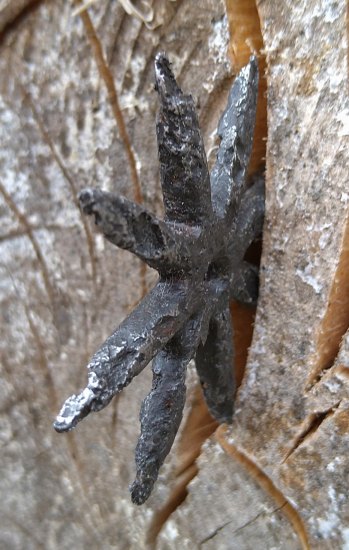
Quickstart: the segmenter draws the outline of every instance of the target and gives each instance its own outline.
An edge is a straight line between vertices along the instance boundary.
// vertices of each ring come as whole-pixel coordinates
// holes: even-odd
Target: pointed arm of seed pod
[[[171,221],[193,225],[201,225],[209,221],[212,215],[210,181],[206,157],[193,99],[190,95],[184,95],[177,83],[170,68],[170,64],[165,54],[161,53],[156,56],[155,63],[155,72],[156,88],[158,92],[161,104],[156,127],[159,152],[160,171],[166,218]]]
[[[68,431],[92,411],[97,411],[107,406],[113,396],[119,392],[130,383],[132,379],[142,371],[149,362],[183,325],[197,307],[197,300],[200,300],[198,291],[193,292],[185,282],[178,282],[168,283],[160,281],[105,342],[92,358],[88,366],[89,374],[87,387],[78,395],[71,396],[64,404],[54,424],[54,428],[59,432]]]
[[[255,239],[262,234],[265,209],[265,185],[263,176],[255,177],[255,182],[243,195],[237,216],[236,223],[232,236],[232,240],[229,249],[229,255],[237,265],[242,260],[248,248]]]
[[[257,59],[253,55],[250,59],[249,64],[242,69],[236,78],[229,95],[228,103],[219,123],[218,134],[221,139],[216,162],[211,174],[211,188],[213,207],[219,217],[232,216],[235,211],[245,184],[246,174],[252,148],[258,89],[258,68]]]
[[[103,191],[97,188],[93,189],[88,188],[80,191],[79,200],[83,212],[88,215],[94,215],[96,224],[108,240],[119,247],[128,250],[152,267],[161,271],[175,264],[176,250],[175,237],[168,226],[140,205],[134,203],[121,196]]]
[[[171,448],[181,422],[186,392],[185,382],[186,368],[189,362],[195,354],[202,328],[203,312],[188,321],[185,326],[158,354],[153,361],[153,379],[152,388],[142,405],[140,413],[141,429],[141,434],[136,447],[136,463],[137,471],[136,478],[130,489],[132,501],[137,504],[143,504],[149,497],[161,466],[169,452]]]
[[[187,321],[185,325],[166,345],[153,360],[153,382],[151,391],[144,401],[140,412],[141,428],[141,433],[136,450],[136,459],[137,473],[135,481],[131,488],[132,501],[140,505],[147,499],[158,476],[159,469],[170,450],[181,421],[185,397],[185,374],[187,365],[194,356],[200,342],[206,341],[212,315],[215,310],[220,310],[222,304],[226,303],[228,294],[226,284],[219,281],[212,280],[207,285],[201,308]],[[211,399],[215,398],[211,392]]]
[[[183,408],[185,401],[185,374],[188,361],[187,356],[179,351],[172,351],[169,343],[156,357],[153,361],[153,383],[151,392],[145,399],[142,405],[140,413],[141,425],[141,434],[136,449],[136,455],[137,476],[130,489],[132,501],[137,504],[142,504],[148,499],[158,475],[159,469],[170,450],[182,419]]]
[[[235,269],[231,279],[230,292],[230,298],[246,305],[252,306],[256,306],[258,297],[259,283],[259,277],[258,275],[259,271],[258,267],[246,261],[240,263],[239,266]]]
[[[196,355],[196,367],[200,380],[207,405],[212,416],[221,423],[225,422],[230,423],[232,419],[235,384],[235,378],[233,372],[233,350],[231,317],[228,302],[223,311],[213,316],[210,323],[208,335],[205,344],[199,346]]]

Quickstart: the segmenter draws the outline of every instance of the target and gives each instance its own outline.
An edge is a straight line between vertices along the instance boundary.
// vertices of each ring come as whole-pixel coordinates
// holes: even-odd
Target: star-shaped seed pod
[[[88,366],[88,385],[82,392],[67,399],[53,425],[58,432],[68,431],[91,412],[101,410],[146,367],[152,359],[153,381],[151,391],[142,404],[140,415],[141,433],[136,449],[136,478],[130,489],[133,503],[142,504],[149,497],[161,466],[170,450],[181,421],[186,392],[185,381],[187,364],[194,358],[206,402],[213,417],[220,422],[232,422],[234,390],[232,327],[229,305],[231,298],[253,305],[258,295],[258,273],[256,268],[244,260],[246,250],[262,230],[264,211],[264,188],[261,179],[248,188],[245,183],[253,141],[258,83],[257,59],[253,56],[236,78],[230,93],[227,106],[219,122],[218,133],[221,139],[216,162],[210,176],[193,98],[183,93],[176,82],[165,54],[159,53],[155,60],[156,89],[161,103],[156,124],[165,218],[161,221],[143,207],[120,196],[97,189],[84,189],[78,198],[85,214],[94,215],[96,224],[110,242],[135,254],[160,274],[156,285],[93,356]]]

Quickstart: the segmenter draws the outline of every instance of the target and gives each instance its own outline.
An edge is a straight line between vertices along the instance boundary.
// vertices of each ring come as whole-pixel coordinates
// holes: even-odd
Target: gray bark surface
[[[97,185],[132,199],[135,195],[127,154],[80,17],[72,17],[72,7],[67,1],[41,3],[13,25],[2,38],[0,56],[1,78],[0,117],[1,147],[1,362],[1,523],[0,546],[8,548],[142,548],[151,511],[167,498],[171,464],[164,467],[154,496],[143,509],[131,504],[128,487],[135,474],[134,451],[140,429],[138,416],[141,403],[151,385],[149,368],[101,414],[97,414],[71,434],[59,435],[52,430],[52,422],[65,398],[85,384],[87,361],[139,300],[145,285],[151,289],[156,275],[148,269],[143,282],[139,260],[105,242],[77,207],[76,195],[83,187]],[[217,90],[228,88],[231,79],[225,48],[228,37],[223,2],[204,1],[200,12],[191,1],[172,2],[159,0],[153,4],[156,28],[150,30],[136,17],[127,15],[119,2],[97,2],[89,12],[103,47],[119,96],[119,100],[133,150],[145,205],[156,214],[161,214],[159,169],[156,145],[155,116],[158,104],[154,86],[153,60],[159,50],[168,51],[177,77],[183,89],[194,94],[204,126],[207,150],[214,144],[210,135],[216,125],[220,110],[219,100],[211,110],[210,104]]]
[[[0,84],[0,325],[1,329],[0,446],[0,548],[33,549],[146,548],[146,534],[153,514],[167,501],[175,480],[176,448],[161,471],[155,491],[143,508],[130,504],[128,486],[135,474],[134,450],[139,432],[138,410],[150,386],[150,368],[143,373],[101,413],[92,415],[71,434],[57,435],[51,425],[64,399],[85,384],[87,361],[156,280],[153,270],[141,271],[139,260],[103,240],[80,212],[75,198],[82,187],[97,185],[133,200],[137,193],[134,171],[129,162],[133,155],[145,205],[159,216],[162,211],[155,131],[157,100],[153,87],[153,59],[158,50],[165,50],[172,59],[174,71],[183,90],[194,95],[210,163],[214,160],[214,133],[233,77],[227,55],[228,32],[224,1],[205,0],[201,2],[154,0],[152,29],[124,11],[121,2],[99,0],[89,11],[114,80],[132,148],[131,155],[122,138],[80,17],[72,17],[72,5],[62,1],[0,3],[0,68],[2,77]],[[158,548],[250,549],[347,548],[349,544],[348,466],[349,436],[348,375],[349,371],[348,200],[348,123],[346,3],[315,0],[277,3],[266,0],[257,2],[267,59],[268,105],[267,205],[261,269],[261,293],[245,378],[239,392],[234,423],[230,430],[221,429],[204,447],[198,462],[199,474],[189,486],[189,495],[166,522],[158,540]],[[33,4],[20,19],[13,20],[27,4]],[[189,374],[189,393],[197,381]]]
[[[275,497],[279,490],[285,499],[284,509],[298,537],[297,541],[285,540],[286,532],[282,532],[276,544],[264,537],[255,519],[238,533],[245,533],[241,547],[284,548],[288,546],[319,549],[348,548],[349,503],[347,499],[349,434],[348,351],[349,297],[348,278],[348,122],[346,2],[300,2],[262,2],[258,4],[267,59],[268,101],[268,131],[266,185],[266,211],[261,268],[261,286],[253,339],[244,380],[239,392],[233,426],[226,431],[219,430],[217,437],[224,447],[239,455],[241,463],[265,489],[267,479],[273,484],[266,491]],[[187,502],[171,518],[172,532],[177,528],[179,541],[182,537],[199,540],[208,498],[206,486],[197,482],[201,475],[210,479],[210,471],[219,477],[218,486],[227,490],[223,480],[231,480],[231,466],[222,455],[214,471],[206,461],[210,455],[206,450],[201,457],[202,465],[198,479],[192,484]],[[213,513],[211,504],[209,530],[213,535],[202,547],[235,548],[236,528],[225,514],[226,523]],[[237,488],[227,489],[237,512],[247,486],[240,482]],[[260,543],[254,543],[249,530],[252,524],[260,536]],[[193,518],[194,512],[201,522],[188,522],[185,517]],[[168,534],[168,525],[162,535],[162,541]],[[224,497],[219,490],[217,503]]]

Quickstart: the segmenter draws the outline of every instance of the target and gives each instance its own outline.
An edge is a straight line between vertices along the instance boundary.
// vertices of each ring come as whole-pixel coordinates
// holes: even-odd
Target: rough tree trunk
[[[349,124],[346,2],[340,1],[237,1],[153,0],[153,20],[147,23],[124,11],[121,0],[99,0],[89,10],[92,27],[86,14],[74,16],[68,1],[0,2],[0,136],[0,192],[1,408],[0,431],[1,454],[0,547],[19,549],[143,548],[157,538],[157,548],[247,549],[252,548],[349,548],[349,507],[347,495],[349,479],[349,362],[348,191],[347,178]],[[139,431],[138,410],[151,381],[147,370],[105,410],[88,418],[73,434],[55,434],[50,425],[64,398],[85,384],[87,360],[153,283],[156,274],[141,267],[136,259],[104,242],[80,213],[75,195],[83,186],[95,184],[141,201],[161,215],[155,130],[156,96],[153,90],[152,61],[157,50],[167,50],[182,88],[196,97],[209,160],[214,159],[214,131],[235,71],[245,63],[250,51],[261,49],[260,29],[263,37],[267,80],[262,80],[253,170],[261,163],[265,106],[263,87],[267,81],[268,135],[266,159],[267,207],[263,244],[260,297],[245,375],[239,391],[233,427],[220,427],[204,445],[196,466],[200,445],[216,428],[204,409],[191,371],[188,378],[189,394],[183,430],[149,501],[141,509],[130,504],[128,490],[134,472],[133,453]],[[243,362],[252,315],[234,305],[238,361]],[[107,63],[103,66],[97,49],[101,43]],[[134,3],[149,16],[147,5]],[[115,102],[114,80],[120,108]]]

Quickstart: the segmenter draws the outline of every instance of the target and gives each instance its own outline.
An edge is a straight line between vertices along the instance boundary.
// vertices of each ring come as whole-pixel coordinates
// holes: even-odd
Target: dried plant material
[[[153,9],[149,3],[145,1],[143,2],[144,10],[141,10],[134,5],[130,0],[118,0],[127,14],[135,17],[141,21],[147,26],[153,21],[154,17],[154,13]],[[85,11],[93,4],[98,0],[88,0],[83,3],[73,11],[72,15],[75,16],[79,15]]]
[[[161,106],[157,121],[157,131],[162,189],[165,209],[165,220],[159,220],[142,206],[124,198],[98,189],[86,189],[80,193],[80,204],[85,214],[94,215],[96,224],[110,242],[133,253],[160,273],[158,283],[96,353],[89,364],[89,383],[79,395],[74,395],[65,402],[54,425],[57,432],[68,431],[91,412],[101,410],[153,359],[153,385],[141,408],[141,433],[136,450],[137,476],[131,488],[132,501],[141,505],[150,495],[161,465],[169,452],[180,424],[185,400],[185,377],[187,364],[194,357],[207,404],[212,415],[220,422],[231,422],[233,410],[234,380],[232,369],[233,351],[229,303],[231,298],[252,304],[256,302],[258,291],[258,271],[244,260],[245,252],[253,240],[261,233],[264,213],[264,183],[258,178],[250,188],[246,189],[246,175],[252,147],[258,83],[257,61],[253,56],[236,78],[218,128],[221,141],[216,162],[210,177],[193,99],[181,91],[171,71],[169,62],[165,54],[158,54],[155,61],[156,89],[159,95]]]

